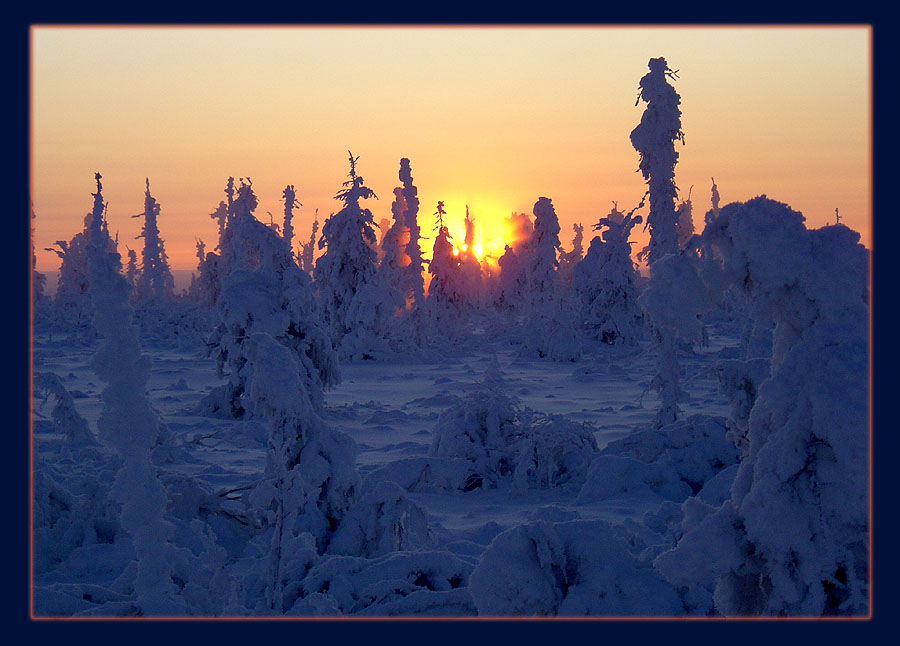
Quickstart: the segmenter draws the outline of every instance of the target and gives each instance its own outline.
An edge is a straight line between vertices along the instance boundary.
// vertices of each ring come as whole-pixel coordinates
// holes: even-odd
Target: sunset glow
[[[258,219],[279,221],[283,186],[294,183],[300,203],[294,224],[299,241],[307,238],[317,209],[320,224],[338,207],[333,198],[346,178],[347,149],[360,156],[359,171],[380,199],[366,202],[376,221],[389,217],[399,158],[408,156],[419,193],[423,252],[430,257],[434,203],[445,200],[452,240],[462,243],[465,207],[471,208],[480,255],[492,263],[515,237],[506,221],[512,212],[529,214],[539,196],[552,198],[560,222],[562,246],[570,250],[573,223],[584,224],[586,247],[594,224],[617,201],[626,212],[638,204],[646,188],[629,135],[643,112],[633,99],[650,57],[665,55],[679,75],[673,84],[681,96],[685,145],[680,145],[676,181],[685,198],[691,186],[696,228],[709,208],[710,178],[715,176],[724,204],[766,194],[804,213],[810,228],[833,222],[835,209],[870,247],[870,30],[866,27],[148,27],[45,27],[32,28],[32,186],[38,271],[55,271],[60,259],[46,248],[77,233],[89,207],[93,172],[103,173],[111,229],[119,234],[120,252],[137,248],[144,183],[147,177],[161,206],[160,228],[173,269],[195,268],[195,239],[213,242],[217,225],[209,216],[221,199],[227,177],[250,177],[259,199]],[[647,233],[639,226],[633,236],[637,250],[646,244]]]

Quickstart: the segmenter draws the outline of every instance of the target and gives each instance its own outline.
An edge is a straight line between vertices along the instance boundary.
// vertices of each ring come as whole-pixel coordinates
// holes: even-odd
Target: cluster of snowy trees
[[[35,326],[97,347],[94,369],[105,385],[97,441],[52,372],[36,376],[35,389],[58,401],[53,418],[81,459],[96,468],[68,492],[52,465],[38,465],[35,494],[38,572],[46,571],[84,541],[111,543],[127,565],[111,585],[94,591],[96,613],[153,615],[476,614],[660,614],[791,615],[864,614],[868,611],[867,254],[856,233],[841,224],[810,231],[800,214],[764,196],[720,207],[715,181],[703,231],[695,234],[690,197],[677,205],[675,142],[684,141],[673,71],[658,57],[639,83],[644,115],[631,136],[648,189],[638,206],[624,214],[616,205],[594,225],[595,235],[584,252],[582,225],[575,225],[571,252],[562,250],[559,221],[550,197],[538,197],[531,216],[514,213],[509,222],[519,233],[492,268],[475,256],[469,212],[464,243],[456,248],[438,201],[433,228],[423,225],[409,158],[401,158],[389,224],[379,243],[368,200],[374,197],[350,152],[348,178],[335,196],[341,206],[295,248],[294,209],[300,205],[294,185],[285,186],[283,224],[263,223],[254,214],[259,203],[249,179],[227,178],[225,197],[211,215],[219,227],[216,247],[197,241],[198,268],[188,289],[176,295],[158,220],[161,210],[146,181],[141,254],[129,249],[126,267],[107,223],[99,173],[83,231],[52,249],[61,257],[59,286],[53,300],[43,296],[43,277],[34,271]],[[472,337],[476,324],[518,345],[522,356],[561,361],[600,356],[607,345],[654,351],[659,408],[651,426],[599,451],[593,436],[577,423],[528,410],[506,392],[496,364],[479,389],[436,421],[431,454],[360,478],[353,439],[329,427],[322,417],[327,389],[340,381],[341,362],[425,356]],[[193,482],[166,480],[158,471],[175,445],[145,395],[149,364],[140,347],[150,321],[164,332],[203,343],[225,382],[206,396],[197,413],[265,421],[268,431],[266,466],[255,487],[241,495],[239,512]],[[667,548],[634,553],[618,528],[603,522],[540,518],[497,535],[475,567],[447,552],[434,552],[426,516],[406,495],[417,486],[464,492],[483,487],[544,488],[567,484],[585,501],[625,487],[653,490],[674,505]],[[678,354],[705,340],[704,316],[736,307],[751,323],[742,355],[717,364],[723,392],[733,405],[732,418],[684,417]],[[211,518],[239,520],[250,541],[240,556],[226,556]],[[629,237],[647,200],[649,282],[637,273]],[[58,588],[41,590],[37,605],[67,615],[84,610]],[[105,491],[101,473],[115,474]]]

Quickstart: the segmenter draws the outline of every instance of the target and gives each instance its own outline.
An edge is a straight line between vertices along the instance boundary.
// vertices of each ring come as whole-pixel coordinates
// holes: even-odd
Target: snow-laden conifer
[[[89,278],[94,314],[93,323],[103,340],[94,357],[92,365],[98,377],[107,384],[101,395],[103,406],[98,424],[101,441],[116,450],[123,461],[112,485],[111,496],[121,504],[121,526],[130,537],[137,565],[133,581],[134,603],[144,616],[170,616],[184,613],[184,605],[172,580],[172,525],[164,519],[167,497],[150,455],[159,440],[162,424],[146,395],[150,361],[142,354],[137,327],[132,322],[134,312],[128,301],[129,286],[121,274],[121,260],[118,253],[110,250],[109,234],[102,222],[104,207],[100,174],[96,173],[97,191],[94,195],[94,206],[89,223],[90,239],[86,248],[89,270]]]
[[[651,265],[667,254],[677,253],[678,247],[678,235],[676,226],[675,203],[677,188],[674,181],[674,170],[679,156],[675,149],[675,141],[684,141],[684,135],[681,129],[680,97],[666,79],[677,78],[676,73],[669,68],[665,58],[651,58],[648,64],[650,71],[640,81],[640,90],[635,106],[643,100],[647,105],[639,125],[632,131],[630,138],[633,146],[640,155],[639,169],[648,184],[650,205],[646,226],[650,229],[651,238],[648,261]]]
[[[388,340],[392,304],[384,283],[377,274],[377,255],[374,249],[376,238],[371,210],[360,206],[360,200],[376,197],[373,191],[365,186],[363,178],[356,171],[357,158],[350,154],[349,178],[335,197],[344,204],[342,209],[327,219],[323,225],[318,248],[326,250],[317,260],[314,272],[321,311],[336,348],[342,358],[359,360],[376,358],[389,353]]]
[[[174,280],[170,270],[164,244],[158,226],[158,219],[161,209],[160,205],[150,193],[149,178],[146,183],[143,213],[133,217],[143,217],[144,221],[141,234],[136,238],[143,238],[144,244],[142,252],[142,268],[137,284],[136,298],[138,302],[158,304],[172,300],[174,296]]]
[[[296,192],[293,185],[287,185],[283,192],[284,202],[285,202],[282,235],[293,257],[293,227],[292,223],[293,217],[293,209],[297,206],[303,206],[296,198]]]
[[[634,211],[627,214],[620,213],[616,204],[606,217],[600,219],[594,228],[602,234],[594,237],[584,258],[573,270],[573,287],[579,299],[585,330],[589,337],[607,344],[633,344],[641,337],[642,313],[637,302],[639,293],[636,284],[636,273],[631,256],[631,244],[628,239],[632,228],[642,221],[642,217],[633,215]]]
[[[725,615],[773,615],[784,616],[865,615],[869,609],[869,464],[867,362],[868,253],[859,243],[859,234],[839,225],[807,230],[802,215],[762,195],[745,203],[729,204],[707,223],[703,233],[704,243],[716,248],[722,273],[706,277],[719,290],[728,285],[740,285],[760,306],[753,315],[767,317],[775,324],[769,375],[759,386],[749,415],[748,446],[733,483],[729,500],[694,523],[674,550],[663,554],[654,562],[669,580],[679,585],[714,584],[716,610]]]
[[[315,407],[323,406],[323,390],[339,381],[339,370],[330,339],[317,320],[310,278],[296,264],[284,239],[252,215],[258,202],[250,184],[242,181],[232,204],[233,215],[226,227],[222,259],[228,261],[230,271],[222,283],[222,290],[216,305],[220,321],[208,342],[221,375],[227,374],[228,382],[210,393],[203,406],[211,412],[221,411],[230,416],[239,417],[248,409],[245,396],[247,373],[247,356],[249,339],[256,333],[265,333],[289,349],[295,359],[305,391]]]

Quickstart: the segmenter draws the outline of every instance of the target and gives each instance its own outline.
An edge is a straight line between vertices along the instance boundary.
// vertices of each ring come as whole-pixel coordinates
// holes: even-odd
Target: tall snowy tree
[[[270,228],[256,219],[253,214],[258,202],[250,184],[242,181],[232,205],[234,215],[226,226],[224,257],[230,259],[228,275],[223,279],[221,292],[216,305],[220,320],[208,343],[221,375],[228,375],[227,383],[212,391],[203,406],[211,412],[221,412],[234,417],[242,416],[253,403],[246,397],[250,337],[263,332],[288,349],[299,372],[299,378],[313,406],[323,406],[323,390],[339,381],[338,361],[326,332],[318,323],[310,278],[296,264],[284,239]]]
[[[381,242],[382,255],[378,268],[378,272],[390,295],[394,314],[404,310],[406,306],[407,292],[405,267],[409,264],[409,259],[405,254],[409,232],[403,220],[403,215],[406,207],[401,187],[395,187],[394,192],[395,198],[391,208],[393,219],[392,225],[385,233]]]
[[[316,263],[315,275],[320,307],[334,343],[343,359],[372,359],[389,352],[387,337],[390,331],[388,323],[392,314],[390,297],[377,272],[376,240],[372,212],[359,204],[360,200],[376,197],[373,191],[365,186],[363,178],[356,172],[358,158],[349,153],[350,169],[349,178],[334,198],[344,203],[343,208],[325,221],[318,246],[326,250]]]
[[[706,271],[704,279],[720,295],[728,286],[738,286],[762,305],[753,313],[775,323],[769,375],[759,386],[749,415],[748,450],[737,471],[728,499],[718,508],[699,506],[676,548],[657,557],[655,565],[674,585],[714,584],[714,601],[720,614],[791,616],[864,615],[870,610],[869,525],[868,324],[868,252],[859,242],[859,234],[839,225],[808,231],[801,214],[762,195],[745,203],[728,204],[705,225],[702,243],[715,248],[719,272]]]
[[[296,198],[296,193],[293,185],[287,185],[283,193],[285,203],[284,210],[284,216],[282,232],[282,236],[286,242],[289,249],[293,256],[293,228],[292,224],[293,214],[293,209],[297,206],[303,206]]]
[[[172,300],[174,296],[174,280],[170,270],[163,240],[161,239],[157,221],[161,208],[150,192],[149,179],[147,179],[145,192],[144,209],[143,213],[133,217],[144,217],[144,222],[141,234],[137,238],[144,238],[144,245],[142,253],[142,268],[137,285],[137,301],[143,303],[159,303]]]
[[[101,440],[119,453],[123,462],[112,485],[111,496],[121,503],[121,526],[129,535],[136,563],[133,581],[134,603],[144,616],[170,616],[184,613],[184,604],[172,579],[173,546],[169,543],[175,529],[164,518],[168,495],[158,478],[150,453],[159,440],[162,426],[146,395],[150,367],[147,357],[142,354],[137,326],[132,323],[134,312],[128,301],[129,287],[121,272],[121,257],[110,249],[110,238],[102,222],[104,207],[102,195],[101,175],[96,173],[97,190],[89,223],[90,239],[87,246],[90,288],[94,312],[93,323],[103,340],[94,357],[92,365],[98,377],[107,384],[101,395],[103,406],[98,423]]]
[[[318,208],[315,212],[315,217],[308,242],[304,243],[300,242],[300,255],[299,259],[301,269],[312,277],[314,270],[314,261],[315,239],[319,228],[318,213]]]
[[[449,230],[444,221],[445,211],[443,201],[437,203],[435,231],[437,231],[433,247],[432,258],[429,264],[429,272],[432,276],[428,289],[426,306],[433,330],[445,335],[458,329],[462,312],[460,298],[455,286],[458,282],[459,263],[453,251]]]
[[[557,216],[551,200],[546,197],[540,197],[534,205],[533,212],[535,216],[533,237],[531,246],[533,250],[532,261],[528,270],[529,280],[530,301],[533,306],[539,305],[549,299],[556,288],[556,276],[560,246],[559,235],[560,229]]]
[[[573,228],[574,234],[571,251],[560,251],[559,264],[558,270],[560,278],[564,285],[571,285],[574,267],[584,258],[583,237],[584,226],[579,223],[574,223]]]
[[[664,256],[678,251],[678,235],[676,227],[675,202],[677,190],[674,180],[674,171],[678,158],[674,143],[678,141],[684,142],[684,134],[681,129],[680,97],[666,79],[677,78],[676,72],[669,69],[665,58],[651,58],[648,64],[650,72],[640,80],[640,89],[636,105],[643,100],[647,105],[639,125],[632,131],[630,138],[633,146],[640,155],[639,169],[649,186],[650,209],[647,220],[651,238],[648,262],[652,264]]]
[[[424,268],[420,244],[421,234],[417,219],[419,206],[419,200],[417,194],[417,188],[413,183],[409,158],[401,158],[400,163],[399,178],[403,186],[402,192],[405,208],[403,215],[404,224],[408,232],[406,247],[406,255],[409,261],[405,268],[407,275],[407,283],[412,291],[412,302],[416,312],[421,312],[424,308]]]

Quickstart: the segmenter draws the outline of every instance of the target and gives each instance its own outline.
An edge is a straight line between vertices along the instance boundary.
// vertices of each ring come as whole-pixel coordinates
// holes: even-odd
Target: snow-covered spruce
[[[534,206],[534,232],[529,246],[531,253],[526,256],[528,263],[524,268],[524,275],[527,281],[527,291],[526,314],[522,330],[523,355],[533,355],[558,361],[576,361],[582,354],[582,315],[570,289],[563,285],[558,275],[560,245],[558,234],[560,229],[555,211],[550,198],[540,197]]]
[[[93,323],[103,340],[96,352],[92,365],[97,376],[108,385],[100,395],[103,406],[98,425],[101,440],[121,455],[122,463],[109,494],[121,504],[121,527],[130,537],[137,565],[133,580],[134,602],[140,613],[146,616],[167,616],[184,614],[184,604],[172,579],[172,525],[163,518],[168,495],[157,477],[157,471],[151,459],[151,452],[159,440],[162,422],[150,405],[146,392],[150,361],[142,354],[137,327],[132,323],[133,311],[128,302],[128,285],[120,272],[121,262],[118,253],[111,252],[109,236],[102,223],[104,208],[100,175],[96,173],[97,188],[89,227],[90,240],[86,248],[89,272],[89,281],[94,313]]]
[[[372,212],[359,204],[359,200],[376,197],[373,191],[364,185],[364,179],[355,172],[358,158],[350,154],[349,179],[343,183],[344,188],[334,198],[343,202],[345,207],[325,221],[318,246],[326,250],[316,262],[314,273],[320,307],[333,342],[341,358],[353,360],[374,359],[388,355],[390,350],[388,345],[393,304],[386,286],[377,271],[377,255],[373,247],[376,241]]]
[[[675,141],[685,141],[681,127],[680,97],[668,82],[667,77],[677,78],[676,73],[670,70],[665,59],[661,57],[650,59],[648,64],[650,72],[640,79],[640,89],[636,104],[643,100],[647,105],[640,122],[630,135],[631,143],[640,156],[639,168],[648,185],[650,205],[647,221],[651,236],[648,262],[651,266],[665,255],[678,253],[677,217],[675,211],[677,188],[674,181],[674,172],[678,157],[674,145]]]
[[[422,250],[419,243],[421,232],[418,223],[418,215],[419,201],[417,193],[417,188],[413,183],[409,159],[403,157],[400,162],[399,178],[403,186],[402,193],[405,209],[403,215],[403,221],[408,233],[407,243],[405,251],[410,264],[406,265],[407,282],[412,292],[412,304],[417,317],[424,311],[425,298]],[[417,335],[422,331],[418,328],[423,324],[419,316],[416,327]]]
[[[426,313],[429,329],[452,337],[462,329],[466,311],[462,296],[457,289],[459,281],[459,263],[454,255],[448,227],[444,223],[443,218],[445,214],[443,202],[439,201],[436,208],[436,224],[434,228],[437,232],[433,246],[432,256],[428,270],[431,275],[426,302]]]
[[[589,337],[607,344],[634,344],[641,338],[642,322],[642,312],[637,303],[639,293],[636,283],[636,272],[631,256],[631,248],[628,238],[633,227],[642,221],[642,217],[620,213],[615,205],[609,215],[599,220],[593,229],[602,231],[601,236],[594,236],[584,259],[573,268],[573,287],[580,301],[581,315],[586,333]]]
[[[318,409],[323,405],[323,390],[339,381],[340,375],[337,358],[326,332],[317,321],[310,277],[296,265],[284,239],[253,216],[256,200],[250,184],[242,183],[233,204],[234,215],[226,228],[223,255],[228,261],[230,272],[223,281],[216,308],[221,319],[208,342],[221,376],[227,371],[229,381],[211,392],[201,405],[207,412],[239,417],[249,409],[244,396],[246,387],[248,342],[255,333],[266,333],[290,350],[293,355],[307,394],[313,406]]]
[[[741,462],[728,500],[693,526],[674,549],[657,557],[655,566],[672,582],[682,586],[714,581],[716,610],[725,615],[774,615],[805,616],[865,614],[869,610],[867,367],[867,252],[859,243],[859,234],[840,225],[806,230],[802,215],[762,195],[745,203],[730,203],[708,222],[702,236],[722,260],[720,284],[741,284],[775,324],[770,377],[759,385],[749,419],[747,456]]]
[[[670,616],[683,614],[684,608],[674,589],[647,563],[635,557],[610,525],[604,521],[574,521],[554,523],[538,521],[514,527],[498,535],[487,548],[470,577],[469,590],[480,616]]]
[[[293,217],[293,209],[297,206],[303,206],[296,198],[296,192],[293,185],[287,185],[283,192],[284,202],[285,200],[282,236],[292,256],[294,255],[293,248],[293,227],[292,223]]]
[[[143,238],[144,242],[142,253],[142,269],[137,281],[136,298],[137,303],[158,305],[164,302],[171,302],[174,297],[174,280],[170,270],[163,240],[161,239],[158,224],[158,217],[162,208],[150,192],[149,178],[146,183],[143,213],[133,217],[143,217],[144,221],[141,234],[137,238]]]

